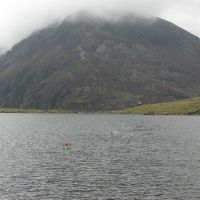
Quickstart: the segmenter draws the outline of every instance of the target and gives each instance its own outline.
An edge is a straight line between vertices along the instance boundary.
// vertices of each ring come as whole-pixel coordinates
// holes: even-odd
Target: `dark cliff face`
[[[51,108],[61,108],[93,111],[102,110],[117,109],[142,103],[149,103],[190,97],[200,95],[200,39],[178,27],[168,22],[161,19],[149,20],[139,18],[136,20],[130,16],[116,21],[103,20],[93,16],[89,16],[85,17],[80,15],[76,20],[66,20],[61,24],[52,26],[33,34],[26,39],[15,45],[13,49],[0,59],[0,107],[15,107],[48,109]]]

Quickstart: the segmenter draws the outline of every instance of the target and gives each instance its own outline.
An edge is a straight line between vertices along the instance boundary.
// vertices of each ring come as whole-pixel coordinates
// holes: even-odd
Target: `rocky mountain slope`
[[[200,95],[200,39],[175,25],[159,18],[155,19],[147,19],[130,15],[122,17],[117,20],[111,20],[100,18],[89,14],[83,13],[73,17],[66,18],[62,23],[53,25],[33,34],[16,45],[0,59],[0,107],[25,108],[54,109],[61,108],[91,111],[120,109],[125,107],[137,105],[143,103],[152,103],[186,98]]]

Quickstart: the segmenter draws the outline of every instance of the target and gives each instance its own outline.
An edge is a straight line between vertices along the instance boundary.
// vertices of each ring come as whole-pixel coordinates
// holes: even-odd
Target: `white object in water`
[[[111,131],[112,136],[114,134],[118,134],[118,131]]]

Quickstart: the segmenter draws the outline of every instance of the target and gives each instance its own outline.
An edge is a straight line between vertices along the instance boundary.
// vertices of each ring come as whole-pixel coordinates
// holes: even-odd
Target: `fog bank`
[[[200,11],[199,13],[200,4],[200,0],[170,0],[166,1],[158,0],[108,0],[110,1],[102,0],[36,0],[32,1],[22,0],[0,0],[0,49],[6,50],[12,47],[17,42],[26,37],[33,32],[44,27],[56,22],[63,20],[66,16],[78,11],[85,10],[104,17],[114,17],[128,13],[132,13],[145,16],[158,16],[175,23],[196,35],[200,36]]]

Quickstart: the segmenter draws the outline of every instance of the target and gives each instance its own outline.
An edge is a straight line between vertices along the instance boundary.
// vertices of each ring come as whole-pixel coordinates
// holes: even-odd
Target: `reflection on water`
[[[200,117],[150,116],[115,115],[91,114],[0,114],[0,196],[2,200],[53,199],[79,199],[92,200],[100,199],[119,200],[150,199],[154,200],[161,199],[200,199]],[[66,142],[70,143],[72,146],[66,150],[63,149]]]

